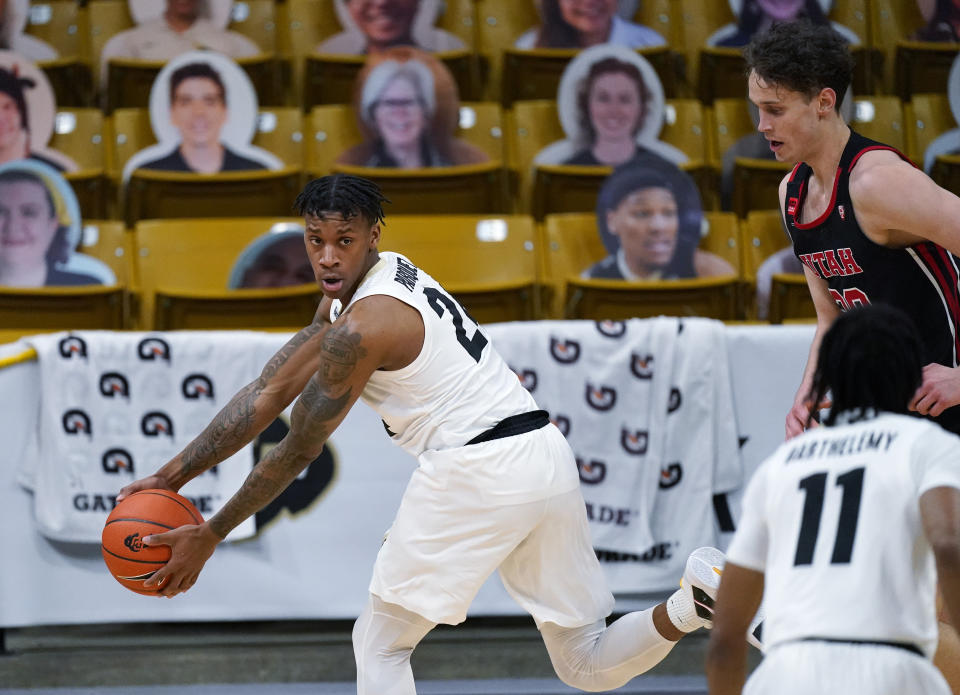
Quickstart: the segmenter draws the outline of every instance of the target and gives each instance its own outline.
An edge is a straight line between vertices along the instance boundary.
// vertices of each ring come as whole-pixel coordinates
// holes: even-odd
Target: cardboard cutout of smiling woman
[[[32,61],[46,61],[56,59],[59,55],[58,51],[51,45],[37,38],[24,33],[29,16],[30,8],[30,0],[0,0],[0,49],[7,50],[17,53]]]
[[[78,202],[72,188],[55,169],[39,161],[24,159],[0,165],[0,285],[18,287],[107,284],[116,284],[116,279],[109,267],[97,259],[75,252],[81,237],[81,220]]]
[[[354,106],[366,141],[345,151],[338,159],[338,163],[371,167],[417,168],[483,163],[490,160],[488,155],[478,148],[454,136],[459,121],[459,99],[455,81],[446,66],[429,53],[406,47],[396,47],[372,56],[358,75],[354,91]]]
[[[227,29],[233,4],[233,0],[128,0],[128,9],[137,26],[117,34],[104,45],[100,58],[100,80],[101,88],[106,84],[108,76],[107,64],[111,58],[136,59],[150,61],[166,61],[189,51],[210,50],[235,58],[257,55],[261,50],[250,38]]]
[[[43,162],[61,171],[76,171],[79,167],[71,158],[46,146],[53,133],[56,109],[53,89],[42,71],[21,55],[8,51],[0,51],[0,163],[26,158]]]
[[[450,51],[463,49],[467,46],[458,36],[434,27],[441,10],[441,0],[333,0],[336,12],[344,31],[326,39],[316,47],[315,53],[350,55],[374,54],[395,46],[412,46],[427,51]]]
[[[728,47],[739,47],[746,46],[755,34],[766,30],[775,23],[804,19],[819,25],[830,25],[852,45],[859,45],[860,39],[856,33],[844,25],[828,20],[827,16],[833,4],[833,0],[728,0],[732,11],[738,19],[737,23],[725,25],[708,37],[705,43],[709,46]]]
[[[527,31],[516,40],[514,46],[520,49],[549,48],[584,48],[601,44],[608,44],[634,48],[661,46],[667,43],[664,37],[650,27],[630,22],[636,10],[637,0],[534,0],[541,18],[541,25]]]
[[[598,196],[597,207],[598,232],[610,255],[584,270],[583,277],[636,281],[704,277],[735,274],[734,268],[722,258],[697,248],[704,226],[701,206],[695,183],[687,174],[666,163],[643,163],[631,162],[616,169],[605,181]],[[685,209],[681,201],[689,201]]]
[[[229,289],[248,288],[270,288],[285,287],[317,283],[306,251],[304,237],[304,228],[301,223],[275,223],[266,233],[253,240],[238,256],[230,273],[228,284]]]
[[[132,171],[139,168],[209,174],[218,172],[282,168],[282,162],[271,153],[249,144],[254,134],[258,107],[255,90],[246,73],[229,58],[212,52],[198,51],[181,55],[169,62],[158,75],[151,90],[150,103],[151,126],[159,143],[134,154],[124,167],[123,181],[127,181]]]
[[[534,164],[564,164],[590,166],[615,166],[634,159],[657,158],[677,164],[687,161],[687,156],[678,149],[657,139],[664,123],[664,94],[662,84],[650,63],[630,49],[616,46],[600,45],[584,50],[568,64],[562,75],[558,91],[558,114],[567,139],[550,144],[538,153],[534,160]]]

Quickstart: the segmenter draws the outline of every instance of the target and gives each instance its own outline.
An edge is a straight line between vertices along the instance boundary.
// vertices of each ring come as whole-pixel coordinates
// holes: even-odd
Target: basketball
[[[143,589],[143,582],[168,561],[171,555],[171,548],[165,545],[149,547],[143,544],[142,537],[162,533],[184,525],[203,523],[203,517],[190,501],[177,493],[161,489],[152,489],[135,492],[118,503],[107,518],[102,535],[101,549],[104,560],[113,577],[126,588],[139,594],[152,595],[159,593],[159,588],[148,590]]]

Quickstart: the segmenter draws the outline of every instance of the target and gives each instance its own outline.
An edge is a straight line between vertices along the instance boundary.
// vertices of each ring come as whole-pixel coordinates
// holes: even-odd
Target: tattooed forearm
[[[298,349],[322,329],[320,323],[313,323],[300,331],[283,346],[269,361],[258,378],[240,390],[201,433],[181,453],[177,475],[179,480],[170,482],[182,484],[229,457],[241,448],[267,426],[276,414],[258,412],[257,399],[278,372]]]
[[[286,438],[268,453],[253,470],[239,490],[216,515],[209,520],[209,526],[220,538],[224,538],[228,533],[245,519],[265,506],[284,490],[310,462],[315,457],[301,451]]]

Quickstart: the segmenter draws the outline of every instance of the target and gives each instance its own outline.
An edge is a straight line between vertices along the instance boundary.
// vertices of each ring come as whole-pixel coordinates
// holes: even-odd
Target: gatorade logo
[[[125,376],[117,372],[106,372],[100,376],[99,388],[102,395],[108,398],[113,398],[118,397],[129,398],[129,382]]]
[[[586,388],[586,401],[589,406],[599,411],[607,411],[611,409],[615,406],[617,399],[617,393],[615,389],[605,386],[595,387],[587,381]]]
[[[551,422],[556,426],[565,437],[569,436],[571,429],[571,422],[568,416],[557,414],[550,418]]]
[[[555,338],[551,337],[550,344],[550,352],[553,358],[558,362],[564,364],[570,364],[574,363],[579,359],[581,350],[579,342],[570,340],[562,341]]]
[[[625,335],[627,326],[625,321],[604,320],[602,321],[597,321],[595,325],[599,333],[607,337],[614,338],[619,338]]]
[[[532,393],[536,390],[538,383],[538,376],[536,371],[531,369],[524,369],[520,370],[514,370],[521,384],[527,391]]]
[[[71,409],[64,413],[62,420],[64,431],[68,434],[84,434],[91,438],[92,435],[92,429],[90,417],[84,411],[77,409]]]
[[[106,451],[103,455],[102,460],[102,467],[104,472],[114,474],[122,472],[133,474],[134,470],[134,466],[132,456],[128,451],[119,448],[115,448]]]
[[[170,348],[167,342],[159,338],[154,337],[150,337],[142,340],[138,345],[137,351],[139,359],[147,361],[164,360],[170,363]]]
[[[84,340],[76,336],[68,336],[60,341],[58,345],[60,355],[66,359],[80,358],[87,359],[87,346]]]
[[[628,430],[625,426],[621,430],[620,442],[622,447],[628,454],[635,455],[644,455],[648,452],[649,434],[647,430]]]
[[[682,465],[678,462],[668,464],[667,468],[662,468],[660,478],[659,485],[660,489],[668,489],[673,487],[680,483],[683,476]]]
[[[204,398],[214,400],[214,388],[211,380],[206,375],[198,373],[187,375],[182,384],[182,393],[185,398],[193,400]]]
[[[653,354],[644,354],[632,353],[631,358],[631,371],[636,378],[643,380],[648,380],[652,379],[654,358]]]
[[[158,411],[153,411],[145,414],[142,419],[141,424],[141,430],[144,435],[150,437],[157,437],[163,435],[173,438],[174,434],[173,424],[169,416],[162,412]]]
[[[678,410],[682,404],[682,396],[680,390],[676,387],[672,387],[669,398],[668,409],[667,413],[672,413]]]
[[[596,460],[585,461],[578,457],[576,461],[581,482],[590,485],[595,485],[601,483],[605,479],[607,468],[606,464],[602,461]]]

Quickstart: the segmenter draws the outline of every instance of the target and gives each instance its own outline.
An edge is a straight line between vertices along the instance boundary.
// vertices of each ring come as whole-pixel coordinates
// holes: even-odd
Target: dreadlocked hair
[[[361,177],[345,174],[335,174],[311,180],[298,195],[293,206],[300,216],[312,215],[323,218],[332,213],[338,213],[345,219],[350,219],[359,215],[371,224],[384,223],[384,214],[381,203],[390,202],[383,194],[379,186],[372,181]]]
[[[824,336],[820,345],[810,396],[814,404],[821,402],[828,390],[832,392],[832,406],[823,424],[834,425],[839,414],[846,412],[852,421],[865,417],[869,410],[908,414],[908,404],[922,380],[923,351],[915,324],[904,312],[891,306],[875,304],[852,309],[838,317]],[[807,422],[808,427],[813,416],[812,411]]]

